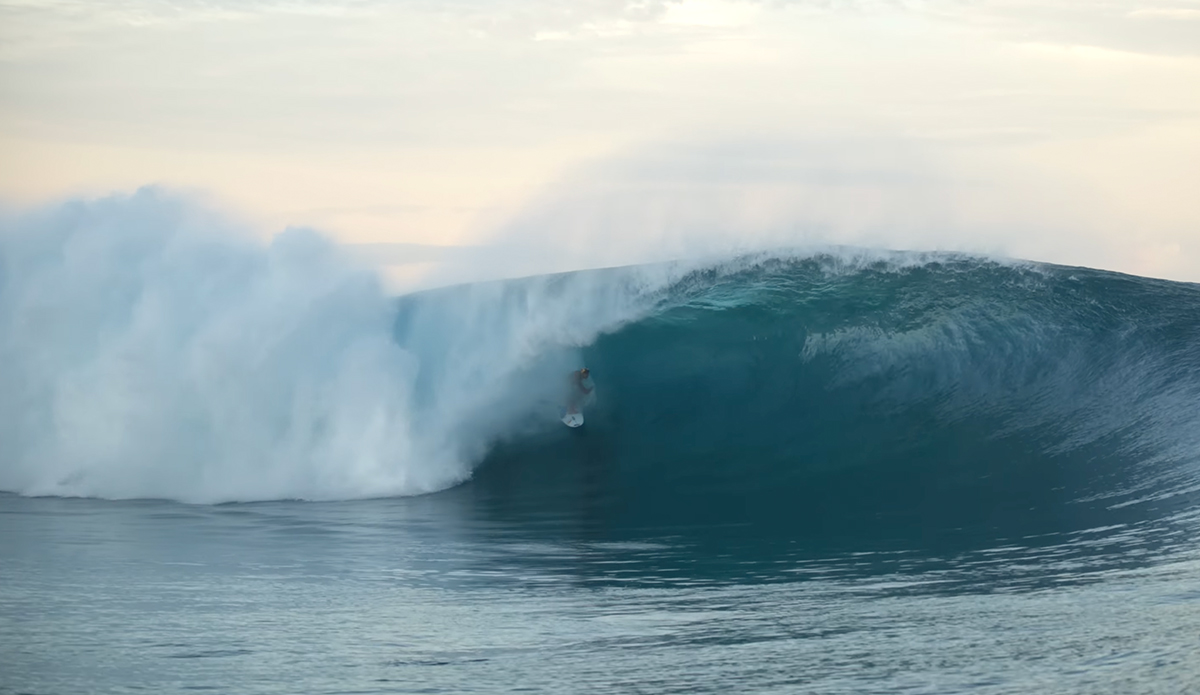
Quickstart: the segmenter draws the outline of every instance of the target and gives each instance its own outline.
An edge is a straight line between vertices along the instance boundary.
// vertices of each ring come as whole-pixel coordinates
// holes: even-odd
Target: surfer
[[[579,412],[579,405],[594,391],[594,384],[590,378],[590,370],[585,367],[571,373],[571,393],[568,399],[567,413],[575,413]]]

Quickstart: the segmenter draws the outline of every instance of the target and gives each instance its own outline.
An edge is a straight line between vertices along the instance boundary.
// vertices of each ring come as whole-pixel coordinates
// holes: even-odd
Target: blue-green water
[[[282,502],[209,506],[157,502],[0,498],[0,619],[1,691],[9,693],[227,692],[236,693],[623,693],[638,692],[855,693],[1193,693],[1200,682],[1200,556],[1195,552],[1197,517],[1192,513],[1140,524],[972,544],[966,537],[954,548],[827,549],[817,555],[800,543],[762,544],[751,534],[723,533],[726,542],[697,540],[703,533],[609,534],[586,515],[507,511],[504,499],[481,499],[462,489],[422,498],[329,503]]]
[[[314,235],[294,231],[261,248],[194,230],[186,211],[149,193],[52,210],[0,233],[0,654],[0,692],[51,695],[128,692],[331,693],[1200,693],[1200,287],[1089,270],[933,255],[833,252],[606,270],[448,288],[393,298]],[[568,372],[587,364],[598,387],[583,428],[571,431],[556,420]]]

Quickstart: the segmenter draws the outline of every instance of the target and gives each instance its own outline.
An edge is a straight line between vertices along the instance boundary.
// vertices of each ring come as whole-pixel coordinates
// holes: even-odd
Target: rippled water
[[[574,515],[484,514],[469,488],[421,498],[351,502],[190,506],[173,503],[0,497],[0,691],[8,693],[173,692],[204,690],[244,693],[682,692],[1181,693],[1200,687],[1200,556],[1196,549],[1197,515],[1189,510],[1134,524],[952,546],[812,549],[738,528],[721,533],[614,531]]]

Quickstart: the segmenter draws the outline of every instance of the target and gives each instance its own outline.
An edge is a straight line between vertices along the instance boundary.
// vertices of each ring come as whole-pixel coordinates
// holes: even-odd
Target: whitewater
[[[205,208],[156,189],[5,215],[0,234],[0,694],[211,690],[234,692],[777,692],[1176,693],[1200,688],[1194,654],[1200,614],[1200,286],[1084,268],[956,254],[827,247],[788,249],[429,286],[396,293],[347,249],[308,229],[290,229],[264,242]],[[599,394],[578,431],[557,420],[566,374],[589,366]]]
[[[393,331],[397,307],[374,273],[353,263],[344,251],[314,232],[296,228],[263,245],[204,211],[150,188],[131,196],[68,204],[11,220],[3,235],[3,289],[0,293],[0,359],[6,365],[0,378],[0,488],[24,493],[128,498],[149,497],[208,503],[273,499],[338,499],[414,494],[441,489],[466,479],[490,442],[509,424],[493,414],[528,407],[536,386],[512,384],[513,374],[559,355],[558,368],[598,333],[638,314],[646,293],[669,282],[663,273],[631,271],[615,282],[583,275],[563,280],[537,279],[516,288],[495,285],[474,287],[454,305],[414,318],[421,326],[399,342]]]

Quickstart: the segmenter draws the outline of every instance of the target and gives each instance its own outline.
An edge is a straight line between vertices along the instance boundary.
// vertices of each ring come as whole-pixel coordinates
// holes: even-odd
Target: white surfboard
[[[584,424],[584,418],[581,411],[573,413],[568,413],[565,404],[560,404],[559,409],[560,418],[564,424],[572,428],[578,428]],[[594,383],[590,392],[580,401],[576,401],[575,405],[578,409],[594,403],[596,397]]]

